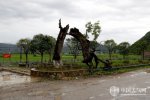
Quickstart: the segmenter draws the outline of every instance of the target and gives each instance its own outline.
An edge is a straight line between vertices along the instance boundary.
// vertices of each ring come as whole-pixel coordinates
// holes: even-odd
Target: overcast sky
[[[45,34],[50,35],[56,38],[59,32],[58,23],[58,21],[61,17],[62,21],[62,26],[69,24],[71,29],[71,27],[76,27],[83,33],[85,33],[85,24],[89,21],[93,22],[93,23],[99,20],[100,21],[100,25],[102,29],[101,33],[98,39],[98,42],[103,41],[110,39],[113,39],[118,43],[125,41],[127,41],[131,43],[133,43],[143,36],[146,32],[150,31],[150,0],[0,0],[0,43],[15,43],[21,38],[31,38],[36,34],[41,33]]]

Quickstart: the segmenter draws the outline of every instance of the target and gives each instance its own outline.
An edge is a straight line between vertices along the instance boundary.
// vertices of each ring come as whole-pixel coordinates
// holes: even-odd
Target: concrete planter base
[[[87,69],[83,69],[71,70],[57,71],[43,71],[37,70],[34,68],[32,69],[31,70],[31,76],[40,77],[47,77],[53,79],[63,79],[65,77],[75,77],[82,76],[87,73]]]

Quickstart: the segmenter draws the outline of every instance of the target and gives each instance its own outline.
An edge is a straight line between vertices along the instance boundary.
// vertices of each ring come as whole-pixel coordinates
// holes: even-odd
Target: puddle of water
[[[62,100],[62,97],[60,96],[55,96],[55,99],[53,100]]]
[[[19,74],[6,71],[0,71],[0,86],[4,86],[13,84],[22,83],[31,82],[35,80],[29,76]]]

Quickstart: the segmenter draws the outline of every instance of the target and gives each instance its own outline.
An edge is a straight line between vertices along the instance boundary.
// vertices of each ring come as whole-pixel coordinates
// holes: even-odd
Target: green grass
[[[20,60],[20,55],[18,54],[12,54],[11,58],[4,58],[0,57],[0,62],[19,62]],[[29,54],[28,57],[29,62],[40,62],[41,60],[41,56],[39,55],[33,56],[35,55]],[[44,61],[48,61],[49,58],[48,54],[45,54],[43,59]],[[22,61],[25,62],[25,56],[23,53],[22,57]]]
[[[150,66],[138,66],[140,67],[136,67],[122,68],[117,70],[113,70],[107,71],[101,70],[94,73],[93,75],[114,75],[127,72],[138,70],[143,69],[149,69],[150,67]]]
[[[116,66],[114,67],[121,66],[125,66],[137,64],[146,63],[150,63],[150,60],[146,60],[142,61],[140,60],[141,56],[137,55],[130,55],[126,57],[126,60],[121,59],[123,58],[122,55],[118,54],[113,54],[112,57],[112,66]],[[74,62],[74,57],[71,55],[63,55],[61,59],[62,59],[64,64],[76,64],[76,66],[87,67],[86,64],[82,63],[83,58],[82,55],[77,56],[76,62],[75,60]],[[6,64],[9,63],[18,63],[20,60],[20,55],[18,54],[12,54],[12,56],[9,60],[9,58],[5,58],[5,59],[0,56],[0,63]],[[33,56],[35,55],[29,54],[28,56],[29,62],[40,62],[41,60],[41,56],[39,55]],[[109,58],[109,55],[107,54],[97,54],[100,59],[105,60]],[[49,56],[48,54],[44,54],[43,62],[48,62],[49,60]],[[23,62],[25,62],[25,54],[23,54],[22,61]],[[99,65],[99,67],[103,67],[104,66],[103,63],[100,62]]]
[[[150,60],[143,60],[145,61],[140,60],[140,56],[136,55],[130,55],[125,59],[127,60],[123,60],[122,57],[122,55],[117,54],[113,54],[112,57],[113,61],[112,59],[112,66],[115,67],[126,66],[142,64],[146,64],[150,63]],[[150,66],[141,66],[139,67],[135,67],[125,68],[121,68],[117,70],[106,71],[102,70],[95,72],[94,75],[111,75],[127,72],[140,69],[146,68],[150,68]],[[87,65],[83,63],[82,62],[83,58],[82,55],[78,56],[76,61],[74,63],[74,57],[70,55],[63,55],[62,57],[63,63],[68,64],[73,64],[77,67],[82,68],[87,68]],[[12,58],[4,59],[1,57],[0,58],[0,63],[7,64],[9,65],[10,63],[15,63],[20,61],[20,55],[18,54],[12,54]],[[41,58],[41,56],[39,55],[34,56],[30,54],[29,55],[28,57],[30,62],[40,62]],[[104,60],[108,59],[108,54],[98,54],[98,56],[99,58]],[[49,56],[50,55],[46,54],[45,53],[43,61],[46,62],[49,60]],[[19,65],[13,65],[11,64],[12,65],[11,68],[16,68],[20,70],[17,66]],[[103,67],[104,65],[101,63],[99,63],[99,67]],[[23,60],[21,60],[25,62],[25,55],[23,55]],[[22,68],[21,66],[21,69],[25,69],[27,68]]]

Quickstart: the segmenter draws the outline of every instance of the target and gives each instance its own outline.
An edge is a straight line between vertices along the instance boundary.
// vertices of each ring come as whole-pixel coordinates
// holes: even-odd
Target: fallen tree
[[[71,28],[69,34],[70,35],[77,39],[79,41],[82,48],[83,58],[84,56],[84,62],[83,60],[84,63],[88,62],[90,51],[90,41],[86,39],[86,37],[80,32],[79,31],[77,28]]]
[[[69,33],[68,34],[69,35],[73,36],[75,38],[79,41],[82,48],[81,51],[82,49],[83,59],[83,63],[85,63],[89,66],[89,70],[91,73],[94,66],[92,62],[94,58],[95,63],[95,67],[96,69],[99,63],[99,61],[103,63],[105,64],[103,65],[108,65],[107,62],[103,61],[97,57],[95,53],[94,54],[95,50],[90,48],[90,44],[91,42],[87,39],[86,38],[77,28],[71,28]],[[53,57],[54,66],[58,67],[58,68],[63,65],[61,59],[61,53],[63,46],[64,41],[67,34],[67,33],[68,29],[69,29],[69,25],[65,25],[67,26],[63,28],[61,25],[61,20],[59,20],[59,26],[60,30],[59,34],[57,38],[56,44]]]

